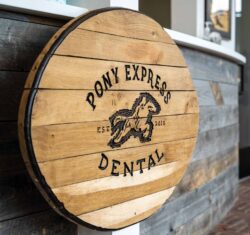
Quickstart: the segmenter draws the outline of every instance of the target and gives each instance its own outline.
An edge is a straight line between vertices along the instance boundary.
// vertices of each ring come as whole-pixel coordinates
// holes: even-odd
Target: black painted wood
[[[33,234],[38,235],[70,235],[77,234],[76,232],[77,228],[76,225],[57,215],[55,212],[50,209],[50,210],[38,213],[36,213],[26,216],[2,222],[0,225],[0,234],[9,235],[29,235]]]
[[[42,49],[55,32],[59,29],[57,27],[25,22],[15,20],[7,19],[0,18],[0,56],[0,70],[9,71],[29,71],[34,61],[41,51]]]
[[[22,174],[24,175],[14,177],[10,177],[7,179],[1,181],[0,188],[1,195],[0,206],[1,210],[0,211],[0,222],[13,219],[34,213],[36,211],[41,211],[48,210],[49,207],[43,198],[29,178],[26,174]]]
[[[0,18],[7,19],[15,20],[23,22],[27,22],[32,23],[39,24],[43,25],[60,27],[64,25],[67,21],[62,19],[48,18],[50,17],[37,16],[25,13],[23,13],[17,14],[16,12],[12,11],[0,10]]]
[[[4,71],[0,71],[0,106],[1,110],[0,115],[0,121],[18,120],[17,119],[18,113],[18,109],[22,93],[24,86],[25,81],[27,77],[28,73],[24,72],[16,72]]]

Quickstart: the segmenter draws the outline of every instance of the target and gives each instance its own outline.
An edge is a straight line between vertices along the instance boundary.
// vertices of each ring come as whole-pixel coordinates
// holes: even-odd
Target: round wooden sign
[[[71,21],[57,32],[46,46],[36,61],[25,85],[19,113],[19,131],[22,154],[30,174],[39,189],[55,210],[72,221],[105,229],[118,229],[145,219],[157,211],[170,196],[182,177],[190,160],[197,138],[199,115],[197,97],[187,66],[180,51],[174,42],[158,23],[143,14],[129,10],[116,8],[97,10],[81,16]]]

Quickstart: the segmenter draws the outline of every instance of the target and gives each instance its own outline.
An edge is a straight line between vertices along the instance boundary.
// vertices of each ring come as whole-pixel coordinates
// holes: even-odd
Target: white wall
[[[196,33],[196,23],[197,19],[196,8],[196,1],[198,0],[172,0],[171,3],[171,29],[184,33],[191,34],[189,35],[197,36]]]
[[[67,0],[67,4],[76,6],[86,8],[89,10],[92,10],[102,8],[109,7],[110,5],[110,0]]]
[[[67,0],[67,4],[68,4],[80,7],[86,8],[90,10],[101,8],[110,7],[121,7],[137,10],[139,9],[139,0]]]
[[[139,8],[139,0],[110,0],[110,6],[113,7],[122,7],[131,9],[136,10],[140,9]]]
[[[205,0],[171,0],[171,29],[181,32],[185,33],[202,38],[204,31],[204,24],[205,4]],[[222,40],[222,46],[235,50],[235,0],[232,0],[232,22],[231,40]]]
[[[236,38],[236,29],[235,31],[236,27],[235,12],[235,0],[232,0],[232,12],[231,25],[232,29],[231,34],[231,40],[223,40],[222,42],[222,46],[224,46],[228,48],[230,48],[234,50],[235,50]],[[248,1],[250,0],[246,0]]]

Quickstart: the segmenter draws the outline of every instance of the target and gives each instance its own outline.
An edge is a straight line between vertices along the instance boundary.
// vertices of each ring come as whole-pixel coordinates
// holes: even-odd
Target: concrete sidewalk
[[[235,205],[225,218],[210,234],[211,235],[250,235],[250,177],[246,178],[240,182],[239,191],[239,198],[236,203]]]

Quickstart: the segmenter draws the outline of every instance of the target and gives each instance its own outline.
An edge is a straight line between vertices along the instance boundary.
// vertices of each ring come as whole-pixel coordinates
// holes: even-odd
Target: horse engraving
[[[161,109],[160,105],[155,99],[155,98],[148,93],[140,93],[140,95],[135,101],[131,109],[122,109],[116,112],[109,118],[111,125],[111,135],[112,137],[108,143],[109,147],[115,148],[119,147],[123,144],[132,136],[135,138],[139,138],[140,142],[142,143],[151,141],[151,138],[154,125],[152,121],[152,116],[160,113]]]

